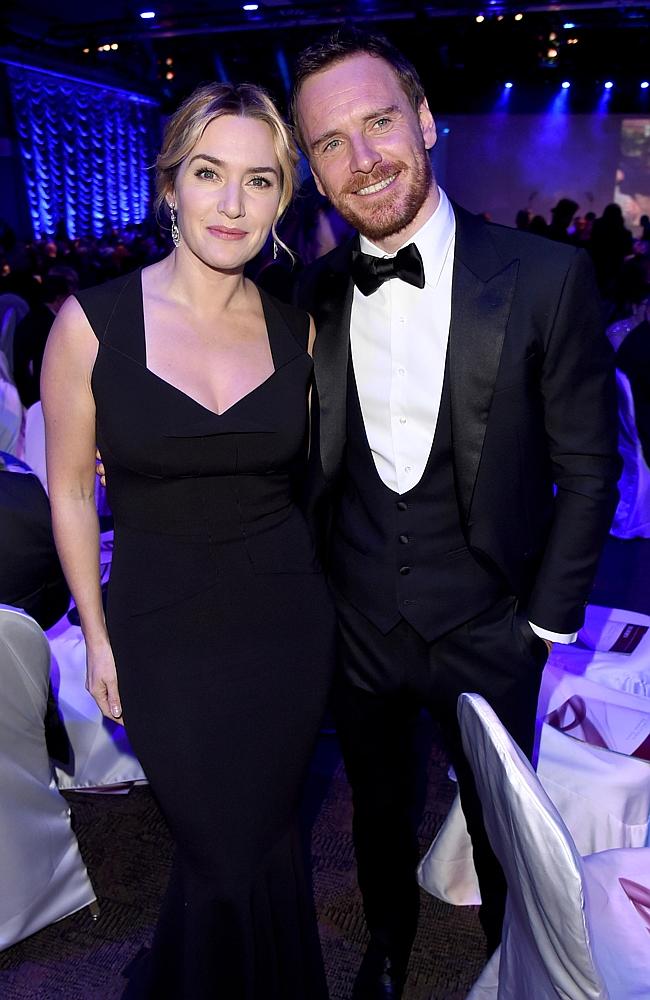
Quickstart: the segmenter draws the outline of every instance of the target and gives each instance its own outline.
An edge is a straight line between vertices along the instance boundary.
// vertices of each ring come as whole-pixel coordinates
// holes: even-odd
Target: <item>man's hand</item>
[[[96,451],[96,474],[99,476],[101,485],[104,487],[106,486],[105,469],[102,462],[101,455],[98,449]]]
[[[547,647],[549,655],[551,654],[553,647],[553,643],[551,640],[544,638],[543,640],[545,643]]]

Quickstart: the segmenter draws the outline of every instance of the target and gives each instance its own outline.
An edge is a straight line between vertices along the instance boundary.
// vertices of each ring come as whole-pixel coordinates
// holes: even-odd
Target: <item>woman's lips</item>
[[[243,238],[247,235],[246,231],[224,227],[208,227],[208,232],[212,235],[220,239],[229,240],[239,240]]]

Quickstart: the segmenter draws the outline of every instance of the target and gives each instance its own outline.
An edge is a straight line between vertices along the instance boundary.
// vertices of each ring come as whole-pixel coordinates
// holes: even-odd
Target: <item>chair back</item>
[[[473,772],[490,842],[507,878],[508,896],[499,971],[498,1000],[518,1000],[534,991],[535,1000],[557,1000],[558,996],[573,1000],[606,1000],[609,994],[592,955],[590,930],[585,905],[582,862],[569,833],[528,762],[484,698],[474,694],[462,694],[457,705],[464,750]]]
[[[55,785],[45,743],[44,719],[47,700],[50,660],[49,644],[41,628],[33,619],[18,609],[0,605],[0,675],[2,679],[2,696],[0,700],[0,890],[0,950],[90,903],[95,897],[71,827],[68,807]]]

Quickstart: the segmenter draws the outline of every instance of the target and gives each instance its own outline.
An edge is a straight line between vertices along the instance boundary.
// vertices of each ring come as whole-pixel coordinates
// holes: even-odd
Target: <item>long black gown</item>
[[[219,416],[147,369],[141,276],[139,271],[77,296],[100,342],[91,383],[97,408],[97,440],[107,472],[108,496],[115,520],[115,542],[106,613],[127,730],[177,844],[176,860],[149,959],[130,982],[125,995],[150,1000],[318,1000],[327,996],[313,905],[295,820],[300,792],[325,704],[334,660],[334,617],[305,521],[292,499],[291,482],[304,453],[311,360],[306,351],[308,317],[261,293],[275,373]]]

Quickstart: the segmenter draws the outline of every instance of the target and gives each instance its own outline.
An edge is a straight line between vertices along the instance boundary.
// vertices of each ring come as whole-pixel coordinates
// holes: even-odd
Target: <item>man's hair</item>
[[[382,59],[393,69],[403,90],[417,113],[425,96],[425,91],[415,67],[388,39],[381,35],[371,34],[354,27],[342,27],[309,46],[299,54],[294,70],[294,82],[290,108],[291,118],[297,142],[303,150],[307,153],[306,141],[302,133],[297,108],[300,89],[307,78],[326,69],[352,56],[363,54]]]

